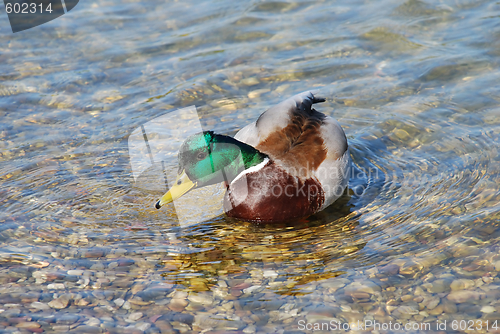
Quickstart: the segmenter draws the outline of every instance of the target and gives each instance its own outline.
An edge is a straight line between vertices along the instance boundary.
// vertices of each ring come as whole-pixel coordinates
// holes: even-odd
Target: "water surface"
[[[500,4],[490,1],[444,0],[439,2],[413,1],[260,1],[234,2],[225,0],[168,2],[109,1],[81,2],[71,12],[45,25],[12,35],[6,19],[0,29],[0,243],[0,328],[6,333],[52,332],[109,333],[231,332],[260,333],[309,332],[317,324],[369,322],[416,324],[409,332],[438,333],[437,324],[447,322],[446,330],[489,332],[500,317],[499,195],[500,83]],[[220,216],[200,220],[186,227],[180,226],[173,206],[153,209],[159,193],[135,186],[129,158],[128,137],[143,124],[181,108],[196,105],[204,129],[232,135],[269,107],[297,93],[317,88],[328,101],[316,108],[340,121],[347,135],[355,169],[348,193],[328,209],[299,223],[261,226]]]

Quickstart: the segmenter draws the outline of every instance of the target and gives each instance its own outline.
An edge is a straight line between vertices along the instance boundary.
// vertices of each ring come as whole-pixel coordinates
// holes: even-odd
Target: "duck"
[[[348,184],[351,163],[347,138],[340,124],[334,119],[314,109],[313,105],[327,101],[323,98],[315,96],[316,92],[307,91],[287,99],[264,112],[253,122],[244,127],[233,137],[206,131],[189,136],[180,147],[178,155],[178,174],[172,187],[154,205],[158,209],[182,196],[193,189],[222,182],[226,189],[222,206],[227,216],[241,220],[260,223],[272,223],[304,218],[323,210],[342,196]]]

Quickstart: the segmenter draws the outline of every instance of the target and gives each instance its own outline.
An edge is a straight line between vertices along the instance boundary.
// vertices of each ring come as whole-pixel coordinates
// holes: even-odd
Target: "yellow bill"
[[[196,187],[196,183],[192,182],[187,175],[184,170],[177,176],[175,183],[168,192],[161,197],[155,205],[156,209],[160,209],[164,205],[169,203],[177,199],[186,193],[193,188]]]

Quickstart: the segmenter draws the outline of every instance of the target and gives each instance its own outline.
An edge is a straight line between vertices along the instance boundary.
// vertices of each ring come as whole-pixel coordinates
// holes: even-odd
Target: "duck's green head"
[[[187,138],[180,148],[178,156],[179,164],[178,174],[175,182],[171,189],[159,199],[155,206],[158,209],[165,204],[169,203],[185,194],[192,189],[225,181],[229,184],[242,171],[263,161],[266,156],[254,148],[231,137],[217,134],[211,131],[200,132]]]

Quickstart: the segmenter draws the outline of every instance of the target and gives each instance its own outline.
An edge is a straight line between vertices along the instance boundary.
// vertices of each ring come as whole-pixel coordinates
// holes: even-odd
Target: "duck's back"
[[[326,101],[324,99],[315,97],[312,92],[308,91],[294,96],[267,110],[254,122],[241,129],[235,136],[235,138],[254,147],[263,153],[267,154],[272,160],[288,169],[298,169],[294,175],[299,177],[309,176],[326,161],[336,160],[342,157],[348,149],[347,139],[340,125],[334,119],[319,112],[312,108],[313,104]]]
[[[349,157],[347,140],[343,131],[338,122],[312,108],[313,104],[326,101],[324,99],[315,97],[312,92],[304,92],[288,99],[264,112],[258,119],[241,130],[236,134],[235,138],[254,147],[263,153],[267,154],[271,160],[275,172],[256,171],[246,175],[251,178],[256,178],[277,184],[287,182],[287,185],[299,186],[306,184],[311,185],[316,184],[321,187],[321,191],[314,196],[305,195],[312,202],[308,203],[297,202],[305,200],[288,196],[282,192],[281,199],[276,198],[274,207],[269,204],[272,200],[267,194],[260,197],[263,202],[259,204],[259,196],[254,196],[250,205],[259,205],[261,211],[264,206],[270,206],[269,210],[283,210],[281,203],[288,201],[289,205],[300,207],[307,205],[316,213],[332,203],[340,196],[347,185],[349,166]],[[260,185],[259,194],[263,194],[265,189],[269,190],[269,183]],[[249,183],[249,194],[245,195],[249,201],[252,191],[252,187]],[[297,214],[304,211],[311,215],[311,210],[297,209]],[[275,173],[286,173],[280,177],[278,182]]]

